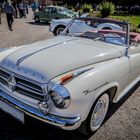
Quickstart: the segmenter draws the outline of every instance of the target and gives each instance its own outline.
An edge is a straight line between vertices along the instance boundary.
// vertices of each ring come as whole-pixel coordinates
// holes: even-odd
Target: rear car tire
[[[63,25],[56,27],[53,33],[54,33],[55,37],[57,35],[59,35],[64,31],[65,27],[66,26]]]
[[[36,23],[40,23],[40,18],[37,16],[35,16],[35,21]]]
[[[108,110],[109,104],[109,95],[107,93],[103,93],[105,94],[100,95],[96,100],[93,105],[87,118],[86,121],[84,121],[79,129],[79,131],[86,135],[90,135],[96,132],[101,126],[106,116]]]

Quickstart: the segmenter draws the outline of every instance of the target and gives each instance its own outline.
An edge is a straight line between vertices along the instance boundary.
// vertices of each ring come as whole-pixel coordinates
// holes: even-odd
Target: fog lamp
[[[47,103],[48,102],[42,101],[38,103],[39,109],[42,113],[46,115],[49,111],[49,107]]]

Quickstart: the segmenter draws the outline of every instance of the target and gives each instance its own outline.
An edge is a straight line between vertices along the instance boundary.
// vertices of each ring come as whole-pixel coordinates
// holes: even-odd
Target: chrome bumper
[[[62,117],[53,115],[51,114],[45,115],[39,111],[39,110],[21,102],[10,96],[0,89],[0,100],[8,104],[14,108],[15,108],[32,117],[47,123],[61,128],[67,130],[72,130],[76,129],[80,126],[81,122],[81,120],[80,116],[74,117],[69,117],[71,118],[66,117]]]

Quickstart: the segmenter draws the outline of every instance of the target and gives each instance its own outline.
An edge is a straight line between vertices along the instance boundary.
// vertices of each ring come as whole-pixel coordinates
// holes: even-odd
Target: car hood
[[[115,49],[117,48],[112,46],[114,45],[109,44],[99,41],[95,41],[88,39],[83,39],[75,37],[69,37],[59,36],[48,40],[26,45],[8,55],[1,63],[2,67],[3,67],[12,71],[33,79],[42,82],[47,82],[51,79],[57,76],[72,70],[80,68],[88,65],[107,60],[123,56],[119,49]]]

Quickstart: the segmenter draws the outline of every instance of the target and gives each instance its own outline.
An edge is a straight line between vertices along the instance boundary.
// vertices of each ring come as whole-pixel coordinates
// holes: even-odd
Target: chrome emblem
[[[12,91],[13,92],[14,92],[16,85],[16,81],[13,73],[9,78],[7,82],[9,87]]]

